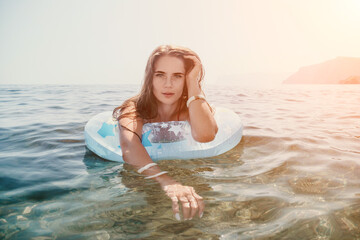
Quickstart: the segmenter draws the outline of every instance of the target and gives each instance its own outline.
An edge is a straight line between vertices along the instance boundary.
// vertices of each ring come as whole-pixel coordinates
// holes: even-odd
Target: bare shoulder
[[[121,111],[121,117],[119,120],[119,125],[127,128],[140,134],[141,134],[143,123],[143,119],[138,117],[137,117],[135,104],[133,103],[131,103],[131,104]]]

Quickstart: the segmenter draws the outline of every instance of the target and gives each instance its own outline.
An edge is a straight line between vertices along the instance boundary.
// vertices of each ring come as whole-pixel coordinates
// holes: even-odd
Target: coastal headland
[[[286,79],[283,83],[288,84],[360,84],[360,58],[350,57],[337,57],[337,58],[323,62],[318,64],[301,67],[298,71]]]

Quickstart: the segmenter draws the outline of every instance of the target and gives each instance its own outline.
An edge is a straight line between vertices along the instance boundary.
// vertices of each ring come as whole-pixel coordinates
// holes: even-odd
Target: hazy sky
[[[162,44],[173,44],[189,47],[200,55],[206,69],[206,81],[213,83],[237,81],[246,82],[277,82],[289,74],[297,71],[299,67],[321,62],[339,56],[360,57],[360,0],[217,0],[103,0],[99,1],[85,0],[0,0],[0,83],[92,84],[115,83],[138,83],[142,81],[147,58],[154,48]]]

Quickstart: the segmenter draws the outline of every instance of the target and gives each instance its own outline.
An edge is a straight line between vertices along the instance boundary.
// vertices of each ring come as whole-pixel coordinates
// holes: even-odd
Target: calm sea
[[[215,105],[227,107],[234,110],[242,118],[245,127],[242,141],[231,151],[213,158],[186,160],[167,160],[159,162],[160,166],[178,181],[192,186],[205,198],[206,208],[203,218],[178,223],[173,217],[170,200],[163,194],[158,185],[150,180],[145,181],[131,170],[127,165],[103,160],[85,149],[83,130],[86,122],[97,113],[110,110],[137,92],[140,86],[126,85],[103,86],[11,85],[0,85],[0,239],[7,239],[167,239],[360,239],[360,85],[282,85],[274,87],[254,88],[227,86],[207,86],[207,99]]]

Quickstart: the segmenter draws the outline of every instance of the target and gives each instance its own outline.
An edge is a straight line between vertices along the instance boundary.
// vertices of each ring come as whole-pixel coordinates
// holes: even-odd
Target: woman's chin
[[[174,96],[170,97],[163,97],[159,99],[158,98],[158,102],[159,104],[172,105],[177,104],[177,103],[179,99],[180,98],[177,98]]]

